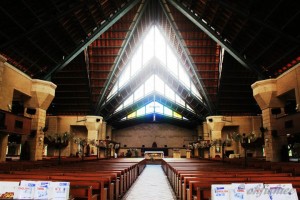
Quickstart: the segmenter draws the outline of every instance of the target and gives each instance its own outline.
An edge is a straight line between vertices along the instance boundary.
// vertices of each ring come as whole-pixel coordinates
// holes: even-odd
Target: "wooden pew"
[[[96,181],[94,180],[90,180],[96,177],[103,182],[96,188],[99,188],[101,199],[107,199],[107,197],[103,197],[108,191],[108,199],[118,199],[126,192],[142,171],[145,166],[145,159],[124,159],[102,160],[100,161],[72,163],[72,165],[56,166],[48,166],[44,168],[38,169],[34,168],[30,168],[30,171],[10,171],[10,179],[23,177],[21,179],[50,180],[80,181],[80,180],[88,182],[91,181]],[[3,174],[0,174],[0,177],[7,178],[7,175]],[[94,186],[92,191],[96,191],[95,186]]]
[[[71,193],[70,199],[83,200],[97,200],[97,195],[93,195],[92,192],[92,186],[87,186],[75,185],[71,185],[70,188],[70,195]]]

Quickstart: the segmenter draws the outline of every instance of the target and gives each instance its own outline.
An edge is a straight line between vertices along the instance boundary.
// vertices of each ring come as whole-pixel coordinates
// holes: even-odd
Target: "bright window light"
[[[155,113],[158,113],[163,114],[163,107],[165,107],[161,104],[157,102],[155,102]]]
[[[134,102],[143,98],[144,96],[144,84],[140,86],[134,93]]]
[[[146,95],[154,91],[154,75],[152,75],[145,83],[145,95]]]
[[[142,47],[139,47],[135,54],[134,55],[131,62],[131,77],[135,75],[142,67]]]
[[[145,39],[144,38],[143,45],[143,65],[145,65],[150,59],[154,57],[154,28],[151,28],[149,32]]]
[[[181,119],[182,117],[183,116],[176,112],[173,112],[173,116],[176,118],[177,118]]]
[[[126,117],[129,119],[137,117],[136,116],[136,112],[134,112],[130,114]]]
[[[166,41],[165,39],[160,32],[157,27],[154,28],[155,32],[155,57],[159,59],[163,66],[164,65],[165,67],[166,63]]]
[[[165,85],[163,81],[156,75],[155,76],[155,91],[159,92],[160,94],[164,95],[164,89]]]
[[[133,95],[132,95],[124,101],[124,107],[128,107],[127,106],[132,104],[133,102]]]
[[[143,107],[137,110],[137,117],[142,116],[144,116],[146,114],[145,109],[145,107]]]
[[[154,102],[152,102],[146,106],[146,114],[154,113],[154,106],[155,106]]]
[[[166,107],[164,107],[164,114],[170,116],[172,116],[172,110]]]
[[[131,80],[133,76],[139,75],[140,70],[153,58],[155,57],[159,60],[160,64],[170,72],[170,76],[178,80],[194,95],[201,100],[202,98],[200,94],[190,78],[187,72],[173,50],[173,47],[169,46],[160,30],[154,25],[149,31],[139,47],[137,48],[132,57],[125,66],[114,86],[107,97],[107,99],[111,98],[119,92]],[[186,108],[195,113],[189,105],[167,84],[160,78],[159,74],[152,74],[143,84],[128,98],[117,108],[115,112],[119,111],[141,99],[147,95],[155,91],[164,96],[171,101],[181,106]],[[178,113],[159,103],[154,100],[153,102],[141,108],[127,116],[127,118],[137,117],[152,113],[158,113],[177,118],[186,119]]]
[[[127,67],[130,65],[126,65],[128,66],[125,66],[125,68],[122,74],[119,79],[119,88],[120,88],[128,82],[130,77],[130,67]]]

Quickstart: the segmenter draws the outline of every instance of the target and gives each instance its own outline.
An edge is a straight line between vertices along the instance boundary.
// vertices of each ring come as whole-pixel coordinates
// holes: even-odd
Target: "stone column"
[[[109,140],[113,140],[112,135],[112,126],[111,125],[107,125],[106,128],[106,134],[109,139]],[[114,154],[115,150],[113,149],[111,149],[110,154],[111,157],[114,157]]]
[[[4,102],[4,98],[2,94],[3,94],[3,87],[2,89],[3,85],[2,83],[3,79],[4,65],[4,64],[7,60],[7,59],[0,55],[0,95],[1,93],[0,98],[0,102]]]
[[[263,128],[267,131],[264,133],[265,143],[265,152],[267,161],[280,161],[280,150],[283,144],[287,145],[287,140],[286,136],[275,136],[276,132],[277,132],[276,121],[272,114],[272,108],[283,108],[284,104],[277,96],[277,83],[276,79],[269,79],[267,80],[259,81],[255,83],[251,86],[253,90],[253,95],[260,108],[262,111],[263,124]]]
[[[6,155],[8,140],[8,134],[2,134],[4,133],[0,134],[0,163],[6,161]]]
[[[6,149],[8,141],[8,135],[6,134],[0,134],[0,162],[4,162],[6,159]],[[3,79],[4,63],[6,62],[6,58],[0,55],[0,102],[3,102],[4,98],[2,94],[3,94],[2,83]]]
[[[26,109],[24,115],[28,117],[32,118],[31,129],[33,133],[29,141],[30,147],[30,160],[41,160],[42,158],[44,145],[43,147],[44,135],[42,130],[45,126],[46,118],[46,111],[54,98],[55,94],[56,85],[51,82],[41,80],[33,79],[32,82],[31,94],[31,98],[27,101],[26,101],[24,105]],[[29,109],[32,112],[28,112]]]
[[[85,124],[88,131],[87,140],[90,141],[94,141],[96,142],[99,138],[98,139],[99,130],[100,126],[101,128],[102,120],[103,118],[99,116],[86,116],[86,122]],[[96,155],[97,153],[97,147],[95,145],[91,145],[90,143],[90,154],[92,155]]]
[[[112,140],[112,126],[111,125],[107,125],[106,128],[106,135],[109,136],[109,139]]]
[[[207,122],[207,124],[211,132],[211,140],[221,140],[222,138],[222,130],[225,124],[225,121],[221,120],[223,119],[223,116],[210,116],[206,118]],[[220,144],[215,146],[214,146],[210,148],[210,154],[213,159],[216,155],[220,155],[218,156],[222,157],[222,144]]]
[[[100,139],[102,140],[106,140],[106,129],[107,123],[103,121],[101,125],[100,135]]]

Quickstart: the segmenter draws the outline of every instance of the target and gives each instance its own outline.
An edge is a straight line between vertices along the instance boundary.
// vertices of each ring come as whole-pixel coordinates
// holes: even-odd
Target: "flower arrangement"
[[[49,134],[45,135],[45,140],[44,138],[45,143],[46,143],[51,146],[55,146],[56,148],[60,148],[68,146],[69,141],[72,136],[73,135],[67,132],[63,133],[61,133]]]

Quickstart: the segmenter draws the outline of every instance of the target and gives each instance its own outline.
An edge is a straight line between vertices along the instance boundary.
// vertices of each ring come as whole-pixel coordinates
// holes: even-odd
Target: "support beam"
[[[140,12],[138,14],[137,20],[133,22],[132,27],[132,28],[129,33],[124,45],[121,49],[120,55],[118,56],[112,71],[111,72],[109,76],[109,78],[104,88],[101,96],[98,101],[98,103],[95,110],[99,110],[106,96],[107,91],[112,81],[116,71],[120,66],[119,66],[126,51],[126,47],[128,46],[130,41],[133,36],[133,34],[136,29],[138,24],[142,17],[144,12],[145,12],[146,8],[150,1],[146,1],[146,3],[143,2],[142,8]]]
[[[62,69],[68,64],[77,56],[88,46],[93,42],[102,34],[106,31],[116,22],[121,18],[139,2],[141,0],[136,0],[128,3],[119,10],[117,12],[115,15],[105,21],[101,26],[97,28],[97,30],[90,35],[83,43],[79,44],[75,50],[70,54],[60,63],[50,71],[47,75],[42,78],[46,80],[52,79],[51,78],[52,74]]]
[[[232,56],[242,65],[248,69],[256,73],[259,78],[263,79],[264,75],[252,65],[249,64],[247,60],[244,59],[242,55],[241,55],[231,47],[229,43],[228,43],[214,32],[210,27],[206,24],[187,8],[182,5],[181,5],[173,0],[166,0],[170,3],[197,26],[216,42],[221,46]]]
[[[277,35],[283,38],[285,38],[289,40],[294,43],[299,44],[300,42],[296,37],[289,35],[286,34],[279,29],[269,24],[268,24],[264,21],[253,16],[249,17],[249,14],[244,12],[231,4],[223,0],[221,0],[217,2],[220,3],[220,4],[233,12],[234,12],[252,21],[267,29],[271,30],[273,32]],[[272,4],[274,7],[279,6],[278,4],[274,5]],[[271,11],[271,15],[274,11],[274,10],[273,8]],[[280,0],[279,5],[281,1],[283,1],[284,0]]]
[[[153,58],[145,67],[126,84],[126,87],[122,87],[117,94],[113,95],[106,103],[101,106],[99,110],[96,111],[98,115],[104,116],[105,118],[125,101],[128,97],[134,93],[136,89],[148,79],[151,75],[156,74],[167,85],[183,99],[184,99],[187,105],[188,105],[201,117],[209,114],[208,108],[206,104],[202,102],[191,92],[174,76],[164,67],[160,63],[156,58]],[[205,113],[203,116],[203,111]]]
[[[200,80],[201,78],[201,77],[199,78],[200,75],[196,73],[195,68],[196,68],[192,61],[192,58],[189,56],[187,47],[183,43],[182,38],[178,32],[174,23],[173,17],[168,13],[166,8],[164,7],[167,6],[165,0],[163,5],[161,2],[162,1],[160,1],[162,9],[168,20],[171,26],[174,31],[176,36],[179,40],[178,42],[180,46],[183,51],[184,55],[185,56],[189,66],[190,66],[193,74],[196,80],[198,86],[201,92],[201,96],[202,94],[205,100],[209,111],[212,116],[214,108],[214,107],[212,104],[212,102],[207,94],[209,93],[204,89],[203,85],[205,84]]]
[[[155,100],[157,102],[158,102],[174,111],[178,112],[180,114],[191,121],[200,121],[204,119],[200,117],[194,113],[170,100],[157,92],[154,91],[146,96],[144,98],[137,101],[133,104],[129,106],[128,106],[122,110],[113,114],[106,119],[106,121],[110,122],[117,121],[128,115],[133,112],[145,106]]]

